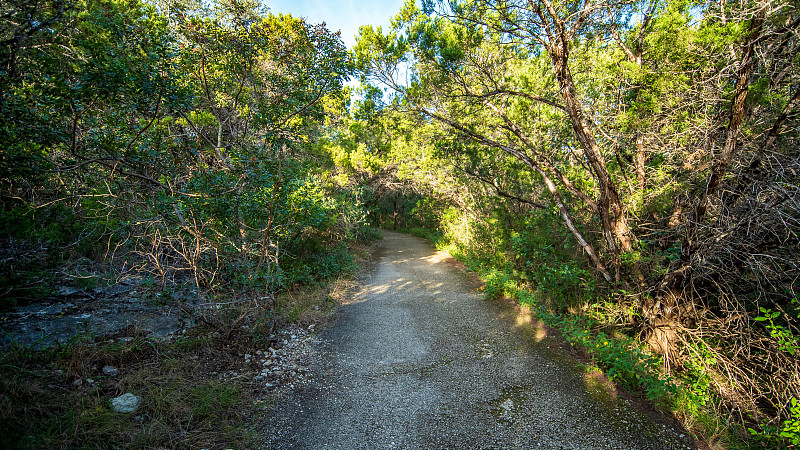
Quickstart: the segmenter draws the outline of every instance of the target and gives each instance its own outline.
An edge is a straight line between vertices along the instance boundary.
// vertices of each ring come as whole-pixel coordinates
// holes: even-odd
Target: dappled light
[[[431,264],[439,256],[426,244],[407,236],[387,232],[383,247],[384,254],[395,254],[399,248],[416,257],[398,261],[384,257],[363,279],[353,295],[361,301],[343,306],[335,322],[320,334],[322,354],[317,366],[317,383],[313,387],[276,400],[275,412],[267,421],[273,437],[267,443],[268,448],[383,448],[387,439],[393,439],[404,448],[515,448],[535,441],[549,447],[568,446],[584,448],[683,448],[681,437],[673,430],[650,421],[603,391],[601,381],[585,377],[534,316],[532,310],[507,301],[484,301],[476,291],[466,291],[459,264]]]
[[[422,257],[421,259],[429,263],[438,264],[448,260],[452,260],[452,256],[446,252],[440,250],[435,252],[431,255]]]
[[[524,327],[527,329],[532,330],[534,339],[538,342],[540,342],[545,339],[548,335],[547,329],[543,322],[535,318],[530,308],[526,305],[522,305],[517,307],[515,322],[516,327]]]
[[[360,331],[379,328],[394,338],[361,342],[385,368],[357,367],[375,380],[414,375],[420,384],[449,368],[496,396],[472,403],[494,406],[496,424],[531,428],[517,413],[529,398],[516,388],[498,394],[488,379],[458,370],[478,366],[548,377],[563,368],[559,350],[569,345],[589,366],[684,424],[687,435],[729,447],[800,447],[800,103],[800,3],[796,0],[705,1],[411,0],[333,2],[311,14],[289,15],[276,3],[249,0],[17,0],[0,2],[0,331],[3,406],[0,417],[12,430],[0,447],[100,448],[142,441],[153,447],[226,448],[239,437],[209,443],[190,422],[162,431],[157,399],[145,399],[131,420],[111,415],[106,397],[129,384],[122,378],[53,363],[61,352],[96,354],[92,348],[125,339],[163,340],[165,347],[191,336],[228,343],[218,351],[254,367],[254,351],[274,355],[283,345],[282,330],[344,320]],[[415,409],[453,380],[441,380],[424,395],[384,386],[410,418],[462,424]],[[414,433],[381,418],[363,422],[392,435],[376,447],[417,448],[403,440]],[[310,20],[321,13],[347,15],[348,26],[361,25],[355,42],[329,25],[340,20]],[[213,371],[215,382],[253,383],[257,378]],[[266,374],[242,391],[276,393]],[[362,23],[387,4],[398,11],[379,23]],[[456,357],[422,363],[444,342]],[[589,373],[575,378],[594,392],[605,378]],[[48,393],[18,390],[17,378],[37,381]],[[59,405],[81,393],[92,395],[91,407]],[[445,433],[422,448],[456,448]],[[291,7],[301,10],[319,2],[295,1]],[[109,351],[108,362],[132,359]],[[280,368],[282,380],[300,375]],[[513,335],[517,346],[494,338]],[[109,432],[106,420],[127,431]]]
[[[588,392],[598,398],[605,401],[618,398],[618,392],[614,386],[605,376],[601,371],[593,369],[587,369],[583,376],[584,383]]]

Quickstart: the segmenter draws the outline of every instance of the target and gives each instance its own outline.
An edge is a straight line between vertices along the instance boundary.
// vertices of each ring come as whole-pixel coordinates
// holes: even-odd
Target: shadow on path
[[[424,449],[558,448],[575,449],[678,449],[690,447],[673,429],[652,422],[602,387],[588,381],[566,353],[556,347],[544,333],[524,329],[496,306],[483,301],[472,280],[454,266],[446,253],[436,251],[422,239],[385,231],[379,263],[360,280],[360,288],[338,312],[336,320],[319,334],[311,364],[314,382],[279,399],[266,419],[267,448]]]

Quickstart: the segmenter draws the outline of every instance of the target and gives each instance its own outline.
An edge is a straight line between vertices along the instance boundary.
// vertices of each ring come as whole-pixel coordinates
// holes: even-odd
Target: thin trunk
[[[398,214],[397,207],[397,197],[396,195],[393,199],[393,231],[397,231],[397,218]]]
[[[607,169],[603,156],[579,104],[573,78],[568,66],[568,43],[561,37],[555,42],[551,42],[548,48],[565,105],[565,109],[569,116],[573,129],[599,185],[599,194],[597,205],[603,229],[603,235],[606,243],[615,258],[621,253],[627,253],[632,251],[635,238],[627,223],[622,205],[615,185]]]
[[[542,176],[546,186],[558,208],[564,222],[566,226],[589,257],[595,267],[601,274],[607,282],[612,282],[613,279],[608,270],[599,258],[591,245],[582,235],[573,222],[570,214],[563,202],[556,186],[550,177],[536,161],[531,158],[524,152],[515,148],[501,144],[477,133],[456,122],[447,119],[437,114],[422,108],[416,108],[421,112],[453,128],[462,132],[474,140],[488,146],[500,149],[500,150],[513,156],[523,162]]]
[[[757,153],[750,163],[747,168],[739,178],[736,185],[731,194],[725,196],[725,202],[729,207],[737,202],[746,188],[754,183],[756,179],[756,174],[762,163],[764,155],[774,144],[781,132],[790,112],[794,110],[795,105],[800,99],[800,89],[797,89],[793,96],[785,106],[782,112],[773,124],[765,139],[764,144],[760,146]]]
[[[240,183],[235,191],[234,214],[236,220],[239,233],[240,243],[239,242],[240,253],[240,257],[244,260],[247,251],[246,248],[246,232],[245,225],[240,212],[240,200],[244,185],[244,181],[240,179]]]
[[[637,134],[636,143],[635,166],[637,177],[639,190],[644,194],[646,187],[646,174],[645,169],[646,157],[644,145],[644,138],[641,132]]]
[[[548,170],[552,173],[561,181],[565,188],[583,201],[593,212],[598,212],[597,204],[583,192],[577,189],[571,181],[565,176],[546,158],[537,151],[532,141],[505,113],[505,112],[491,102],[484,103],[503,119],[507,126],[534,154],[533,159],[535,159],[537,164]]]
[[[659,286],[659,293],[655,304],[645,309],[644,313],[651,323],[656,325],[653,330],[653,336],[657,341],[661,351],[668,357],[671,350],[672,333],[671,325],[676,322],[680,303],[684,297],[692,279],[692,258],[699,248],[699,226],[703,220],[709,205],[738,150],[737,142],[745,112],[745,107],[750,78],[753,70],[753,63],[756,41],[760,35],[766,11],[763,7],[756,17],[751,20],[742,58],[737,74],[737,81],[730,113],[730,119],[725,143],[722,152],[712,165],[711,173],[702,197],[695,209],[684,247],[681,254],[681,267],[667,275]]]
[[[701,223],[707,211],[711,197],[715,194],[724,176],[738,149],[737,142],[745,112],[745,104],[748,92],[749,83],[753,68],[755,45],[756,41],[761,34],[761,30],[766,12],[766,8],[762,8],[758,16],[752,19],[750,23],[749,31],[742,58],[737,75],[737,84],[731,108],[730,119],[725,144],[721,153],[712,166],[710,176],[702,198],[695,209],[694,220],[696,224]],[[697,242],[690,242],[693,248]]]
[[[575,226],[569,213],[562,200],[557,188],[550,177],[538,166],[533,167],[543,178],[546,186],[554,200],[565,224],[598,270],[607,282],[611,283],[613,279],[608,271],[594,251],[593,247],[586,241],[580,232]]]

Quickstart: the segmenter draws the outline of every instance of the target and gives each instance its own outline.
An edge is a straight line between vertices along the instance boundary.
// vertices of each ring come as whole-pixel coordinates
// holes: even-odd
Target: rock
[[[119,375],[120,373],[119,369],[115,367],[110,365],[105,365],[102,370],[104,374],[104,375],[113,377]]]
[[[135,411],[139,406],[141,402],[141,398],[131,393],[126,393],[118,397],[112,398],[110,401],[112,408],[114,411],[122,413],[127,413]]]
[[[80,378],[73,381],[72,385],[78,387],[82,385],[83,385],[83,379],[80,379]]]
[[[116,284],[104,287],[99,287],[94,290],[97,294],[113,297],[119,296],[123,294],[129,293],[132,289],[131,285],[121,284]]]
[[[260,374],[254,377],[254,379],[255,381],[260,382],[265,380],[267,378],[262,374]]]
[[[69,296],[80,292],[80,290],[72,287],[66,286],[60,286],[58,289],[58,293],[62,296]]]

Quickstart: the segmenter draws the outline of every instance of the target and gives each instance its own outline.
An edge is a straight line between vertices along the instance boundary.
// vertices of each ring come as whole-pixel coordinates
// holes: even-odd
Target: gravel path
[[[507,448],[596,449],[689,449],[689,443],[675,430],[649,421],[579,370],[566,353],[544,337],[525,331],[495,305],[485,302],[462,270],[456,269],[448,255],[434,250],[425,241],[406,235],[386,232],[378,264],[362,280],[352,302],[341,307],[334,322],[319,334],[310,359],[312,382],[279,398],[266,421],[267,448],[320,449],[503,449]]]

